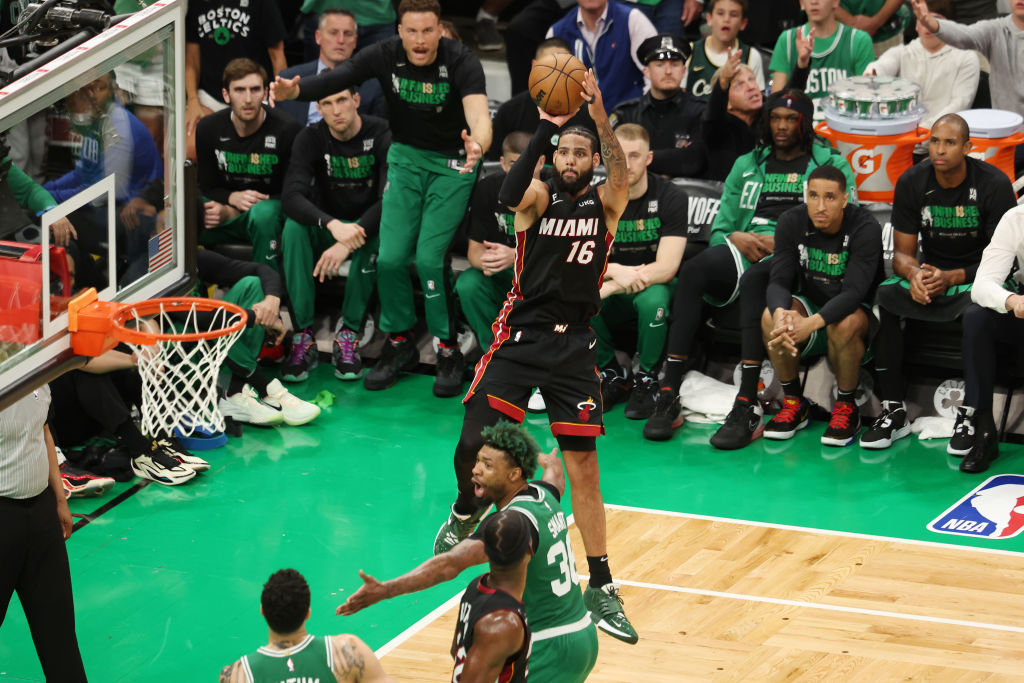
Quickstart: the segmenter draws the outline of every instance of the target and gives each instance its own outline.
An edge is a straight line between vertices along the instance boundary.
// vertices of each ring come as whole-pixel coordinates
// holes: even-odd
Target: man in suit
[[[320,15],[315,40],[320,49],[319,57],[315,60],[284,69],[281,74],[284,78],[312,76],[333,68],[350,58],[356,49],[357,41],[357,25],[354,15],[346,9],[328,8]],[[358,110],[361,115],[374,115],[383,117],[387,114],[379,81],[371,79],[358,86],[361,102]],[[290,100],[276,103],[280,111],[304,126],[322,120],[315,103]]]

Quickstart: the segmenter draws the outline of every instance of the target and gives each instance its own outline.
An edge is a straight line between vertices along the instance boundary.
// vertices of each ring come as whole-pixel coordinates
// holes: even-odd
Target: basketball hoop
[[[224,431],[224,419],[218,408],[217,376],[227,353],[246,325],[247,313],[239,306],[225,301],[193,297],[159,298],[121,304],[97,300],[95,290],[90,289],[69,303],[69,328],[73,352],[80,355],[98,356],[120,342],[129,345],[134,352],[142,382],[142,431],[150,436],[179,434],[188,437],[203,429],[218,432]]]

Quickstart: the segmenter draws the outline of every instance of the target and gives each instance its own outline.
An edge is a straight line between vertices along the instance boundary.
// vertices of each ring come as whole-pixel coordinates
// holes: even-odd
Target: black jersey
[[[332,135],[326,123],[322,120],[303,129],[296,137],[282,195],[283,210],[287,216],[305,225],[324,225],[336,218],[345,221],[357,220],[380,200],[386,176],[386,159],[391,137],[387,121],[371,116],[363,116],[360,131],[349,140],[340,141]]]
[[[455,649],[455,664],[451,683],[459,683],[467,654],[473,646],[475,624],[479,619],[495,611],[506,610],[513,612],[519,617],[523,625],[524,637],[522,647],[507,659],[495,683],[524,683],[528,677],[528,662],[531,646],[530,632],[523,603],[504,591],[486,586],[489,573],[472,579],[461,600],[456,630]]]
[[[505,172],[490,175],[477,181],[470,202],[470,208],[468,238],[481,243],[486,241],[503,244],[509,247],[516,247],[516,238],[514,228],[514,213],[498,201],[499,191],[506,176]]]
[[[301,80],[299,98],[303,100],[317,100],[376,76],[382,86],[390,114],[389,118],[395,141],[407,145],[452,156],[465,155],[460,131],[468,130],[462,100],[467,95],[486,94],[484,73],[480,61],[470,49],[457,42],[441,38],[436,60],[431,65],[417,66],[410,64],[400,38],[396,37],[366,47],[334,69]]]
[[[230,109],[225,109],[202,118],[197,125],[196,140],[199,188],[205,197],[227,205],[230,193],[237,191],[255,190],[274,197],[281,195],[286,170],[291,154],[292,142],[302,127],[286,116],[264,106],[266,116],[264,122],[256,132],[243,138],[239,136],[232,122]]]
[[[547,181],[550,201],[546,212],[525,231],[517,232],[515,275],[509,296],[498,318],[498,322],[507,326],[587,325],[600,308],[600,289],[613,236],[607,229],[603,205],[596,187],[592,185],[579,199],[555,190],[552,181]]]
[[[647,173],[648,188],[644,195],[629,201],[619,221],[614,243],[611,250],[610,261],[629,266],[640,266],[655,262],[660,238],[664,236],[686,237],[688,228],[688,197],[684,191],[666,179]]]

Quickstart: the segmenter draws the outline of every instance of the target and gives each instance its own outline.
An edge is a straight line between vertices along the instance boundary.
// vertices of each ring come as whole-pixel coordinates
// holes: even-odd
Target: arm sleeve
[[[703,133],[699,133],[690,145],[684,148],[667,148],[654,151],[653,160],[648,169],[652,172],[675,177],[700,177],[707,165],[707,148],[703,141]]]
[[[205,197],[223,204],[227,204],[231,191],[222,185],[223,179],[216,162],[216,158],[214,150],[216,134],[214,129],[215,121],[209,117],[205,117],[197,123],[196,133],[197,175],[200,192]]]
[[[296,99],[303,101],[314,101],[353,86],[377,75],[375,67],[384,65],[387,61],[383,44],[377,43],[366,48],[338,66],[318,75],[303,78],[299,80],[300,92]]]
[[[851,241],[849,250],[850,254],[840,293],[824,304],[819,312],[827,325],[837,322],[854,312],[860,304],[866,302],[868,294],[872,287],[878,270],[878,264],[881,257],[881,228],[873,218],[867,216],[868,225],[862,225]]]
[[[537,161],[548,145],[553,134],[558,130],[555,124],[547,120],[541,120],[535,133],[523,154],[519,157],[506,176],[499,193],[499,201],[502,205],[513,207],[519,205],[529,187]]]
[[[1024,214],[1020,209],[1004,215],[997,227],[990,243],[985,249],[973,283],[971,297],[974,303],[1000,313],[1006,313],[1005,302],[1008,295],[1012,293],[1003,286],[1013,267],[1016,256],[1016,246],[1024,242]]]
[[[57,204],[52,195],[41,186],[36,183],[16,165],[11,163],[7,175],[7,183],[13,195],[20,206],[37,214]],[[4,162],[10,161],[10,157],[5,157]]]
[[[979,22],[969,26],[945,19],[938,19],[939,28],[936,34],[944,42],[954,47],[965,49],[974,49],[988,56],[992,46],[992,36],[994,25],[1000,23],[1000,19]]]
[[[284,183],[281,200],[284,213],[290,218],[303,225],[325,227],[334,217],[321,209],[312,201],[311,194],[315,179],[314,165],[319,153],[317,147],[315,132],[311,127],[302,130],[293,143],[290,161]]]
[[[197,253],[197,274],[200,281],[214,283],[222,287],[229,288],[246,276],[258,276],[265,295],[269,295],[281,297],[283,290],[280,277],[272,268],[263,264],[233,259],[208,249],[200,249]]]
[[[728,92],[721,87],[721,81],[716,81],[715,86],[711,88],[707,104],[703,117],[703,121],[707,123],[719,123],[724,120],[727,115],[728,101]],[[706,135],[710,132],[711,128],[706,126],[704,130]]]
[[[558,501],[560,501],[561,497],[557,489],[551,484],[545,481],[541,480],[532,480],[531,483],[543,489],[554,497]]]
[[[777,225],[775,235],[775,248],[771,263],[770,277],[766,295],[766,304],[770,315],[780,308],[788,310],[792,304],[792,294],[793,288],[799,268],[799,257],[792,227],[793,221],[785,213]]]
[[[74,168],[63,176],[54,180],[44,184],[43,188],[53,196],[56,202],[60,203],[72,197],[78,192],[82,182],[81,178],[80,161]]]
[[[378,201],[369,206],[356,221],[365,230],[367,239],[369,239],[379,234],[382,211],[382,201]]]
[[[469,223],[467,233],[468,238],[481,243],[493,236],[489,228],[493,221],[493,214],[496,208],[493,204],[488,202],[488,193],[484,190],[486,186],[479,178],[473,189],[469,204]]]
[[[810,62],[807,67],[801,67],[794,63],[790,77],[786,85],[786,89],[791,89],[806,90],[806,86],[810,71]]]

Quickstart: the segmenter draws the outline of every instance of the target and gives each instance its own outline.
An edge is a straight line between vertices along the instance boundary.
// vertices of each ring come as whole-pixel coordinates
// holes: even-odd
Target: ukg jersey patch
[[[929,530],[939,533],[998,539],[1014,538],[1024,530],[1024,475],[1006,474],[993,476],[967,494],[927,526]]]

